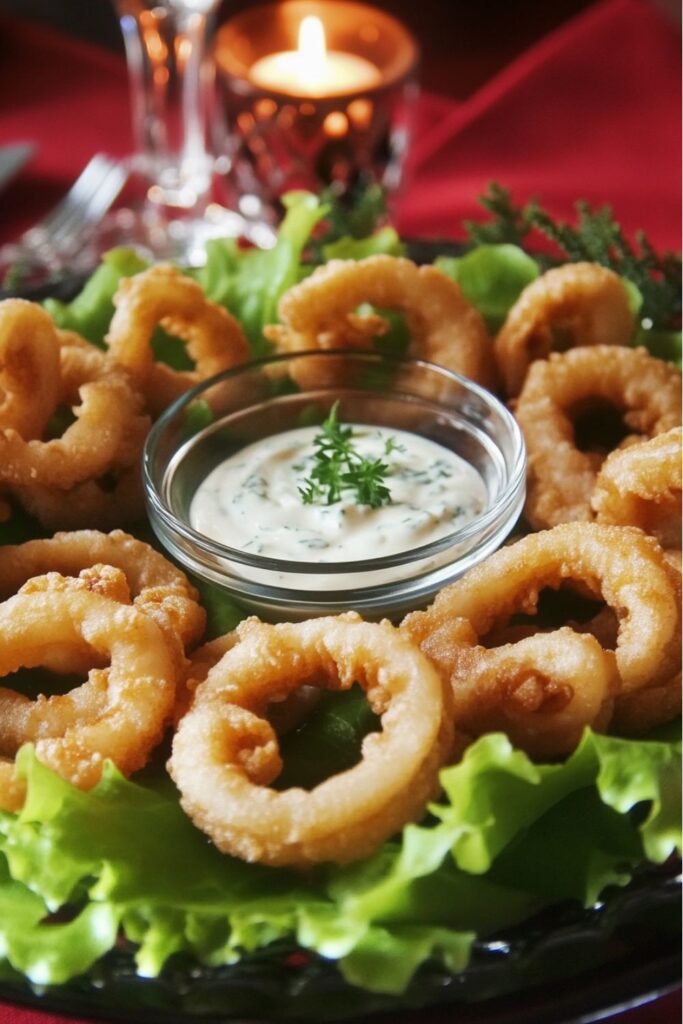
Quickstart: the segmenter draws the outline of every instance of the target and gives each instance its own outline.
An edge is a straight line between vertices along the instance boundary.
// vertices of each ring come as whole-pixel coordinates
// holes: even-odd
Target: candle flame
[[[301,66],[305,73],[307,79],[314,80],[320,77],[324,72],[327,55],[325,32],[322,22],[317,16],[306,16],[300,23],[298,35],[298,53]]]
[[[250,70],[250,79],[262,89],[272,89],[298,97],[322,98],[335,95],[353,95],[374,88],[381,83],[381,75],[377,66],[359,55],[327,49],[326,35],[322,20],[315,16],[307,16],[300,21],[298,28],[298,48],[264,55],[253,64]],[[337,136],[341,131],[341,122],[335,119],[334,126]],[[344,133],[348,130],[348,123],[345,115]],[[307,116],[303,103],[299,110]]]

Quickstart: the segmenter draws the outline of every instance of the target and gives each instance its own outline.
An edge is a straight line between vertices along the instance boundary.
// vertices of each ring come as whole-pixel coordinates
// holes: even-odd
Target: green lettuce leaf
[[[200,602],[207,614],[206,639],[212,639],[226,634],[232,631],[245,616],[245,610],[240,606],[217,585],[193,576],[192,581],[200,594]]]
[[[641,327],[636,333],[633,344],[645,346],[652,355],[671,362],[680,369],[683,361],[683,336],[681,330],[666,330]]]
[[[269,250],[244,247],[234,239],[209,240],[206,247],[207,260],[204,266],[186,272],[201,284],[209,298],[227,308],[242,323],[255,356],[263,355],[269,347],[263,336],[263,325],[277,321],[277,304],[281,295],[311,270],[303,265],[303,255],[315,228],[327,213],[328,206],[315,195],[305,192],[292,192],[282,197],[286,212],[278,231],[276,244]],[[69,303],[47,298],[45,307],[59,327],[76,331],[98,346],[102,346],[114,311],[113,298],[121,278],[143,271],[149,264],[130,249],[122,247],[109,251],[78,295]],[[158,329],[152,342],[157,358],[178,369],[190,368],[184,344]],[[394,251],[400,245],[393,229],[387,229],[365,240],[350,242],[373,251]]]
[[[511,243],[479,244],[460,257],[438,256],[434,264],[460,285],[465,296],[482,313],[490,331],[495,334],[502,325],[509,311],[525,288],[541,274],[544,268],[527,252],[519,246]],[[676,332],[638,330],[633,344],[645,344],[654,353],[673,360],[680,359],[680,339],[677,347],[672,335]],[[637,319],[643,306],[643,296],[639,288],[629,279],[621,277],[627,293],[629,306]],[[657,345],[661,351],[655,353]]]
[[[672,363],[680,370],[682,363],[683,336],[681,330],[667,329],[653,326],[653,321],[648,317],[643,315],[643,309],[645,302],[643,294],[636,284],[627,278],[622,277],[622,281],[627,291],[630,308],[636,320],[637,325],[630,343],[635,347],[643,346],[654,356]]]
[[[90,277],[83,288],[73,300],[67,303],[51,298],[45,299],[44,306],[59,328],[75,331],[96,345],[102,346],[114,311],[113,298],[122,277],[131,276],[147,268],[149,264],[132,249],[123,246],[111,250],[103,256],[101,264]]]
[[[541,272],[539,264],[520,247],[512,244],[484,244],[476,247],[461,257],[437,257],[435,265],[460,285],[465,296],[483,315],[491,331],[497,331],[502,324],[508,312],[526,286],[538,277]]]
[[[404,991],[418,967],[432,957],[438,959],[452,972],[462,971],[468,964],[472,944],[475,938],[474,933],[459,933],[433,927],[406,926],[389,929],[374,926],[369,928],[352,952],[343,959],[342,973],[349,983],[376,992],[399,992]]]
[[[20,970],[35,984],[60,984],[84,972],[116,943],[120,921],[115,907],[105,903],[88,903],[74,919],[46,924],[46,908],[42,899],[25,886],[12,880],[8,873],[6,864],[0,859],[0,919],[3,923],[0,933],[0,956]]]
[[[549,903],[571,899],[590,905],[608,885],[624,885],[642,861],[660,863],[680,845],[680,744],[663,741],[629,741],[587,733],[578,749],[563,764],[535,765],[502,735],[485,736],[470,747],[461,763],[442,771],[443,797],[423,824],[408,826],[372,857],[353,865],[321,867],[307,875],[247,864],[218,852],[182,813],[174,787],[162,772],[147,773],[133,783],[108,764],[99,787],[87,793],[76,790],[37,761],[30,746],[19,751],[18,766],[27,779],[28,798],[21,812],[0,814],[0,953],[14,967],[40,983],[58,983],[85,970],[114,944],[118,930],[137,947],[137,969],[142,976],[156,976],[172,953],[185,952],[210,965],[224,964],[283,939],[336,961],[348,982],[379,992],[402,992],[420,963],[435,957],[455,971],[465,967],[473,939],[524,919]],[[324,736],[358,743],[373,724],[360,711],[356,693],[339,704],[322,705],[317,725],[301,738],[301,749]],[[45,917],[67,910],[64,920]]]
[[[273,248],[266,250],[244,248],[232,239],[213,240],[207,243],[207,259],[205,265],[191,273],[202,286],[210,299],[225,306],[242,324],[255,356],[262,356],[270,348],[263,336],[263,326],[277,321],[277,303],[282,294],[301,279],[303,254],[315,227],[325,216],[327,209],[317,196],[306,192],[292,192],[282,197],[286,212],[278,231],[277,240]]]
[[[630,744],[626,741],[610,737],[599,737],[600,769],[596,782],[602,802],[624,816],[639,806],[648,807],[649,811],[639,827],[647,859],[655,863],[663,863],[673,853],[681,854],[681,748],[679,731],[677,739],[672,743]]]
[[[281,746],[284,768],[277,780],[277,788],[281,790],[294,786],[310,789],[332,774],[352,767],[360,759],[362,738],[370,732],[378,728],[379,721],[370,708],[362,690],[357,686],[341,694],[323,693],[316,709],[310,713],[299,727],[282,738]]]
[[[323,262],[335,259],[352,259],[359,260],[374,255],[382,255],[401,256],[405,255],[406,248],[395,229],[388,225],[363,238],[357,238],[346,236],[322,246]]]

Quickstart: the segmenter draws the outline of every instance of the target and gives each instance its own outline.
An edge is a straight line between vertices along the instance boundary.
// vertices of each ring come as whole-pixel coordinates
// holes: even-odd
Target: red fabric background
[[[479,214],[476,199],[492,178],[511,188],[519,201],[536,194],[554,215],[572,217],[574,200],[584,198],[595,204],[609,203],[629,233],[643,227],[659,247],[680,248],[681,170],[680,38],[677,30],[642,0],[604,0],[549,35],[509,65],[464,103],[424,93],[419,104],[414,144],[404,191],[396,202],[398,226],[408,235],[458,237],[462,218]],[[131,143],[125,64],[118,56],[28,24],[0,18],[0,144],[27,138],[38,142],[38,152],[23,173],[3,194],[0,209],[0,241],[14,237],[54,203],[94,152],[128,153]]]
[[[507,186],[520,201],[537,195],[555,216],[572,217],[574,200],[581,197],[595,204],[609,203],[628,233],[643,227],[658,246],[680,249],[681,169],[680,37],[678,31],[649,6],[637,0],[605,0],[561,27],[513,62],[471,98],[445,115],[438,111],[427,125],[425,109],[413,153],[411,179],[399,209],[399,227],[407,234],[440,236],[456,234],[462,218],[477,214],[476,198],[492,178]]]

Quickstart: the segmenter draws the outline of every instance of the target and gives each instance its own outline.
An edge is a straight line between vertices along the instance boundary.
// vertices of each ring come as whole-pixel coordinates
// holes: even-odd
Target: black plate
[[[469,967],[455,976],[436,964],[423,965],[403,997],[377,995],[347,985],[332,962],[283,945],[247,957],[235,965],[208,969],[179,957],[169,963],[157,980],[137,977],[131,947],[112,951],[85,976],[63,985],[36,990],[20,975],[0,980],[0,999],[44,1010],[114,1021],[144,1020],[150,1024],[311,1022],[354,1020],[354,1024],[414,1024],[419,1021],[441,1024],[558,1024],[598,1020],[613,1011],[645,1002],[680,985],[681,967],[680,945],[681,887],[675,864],[641,874],[623,889],[614,889],[589,911],[573,903],[554,907],[522,925],[476,943]]]

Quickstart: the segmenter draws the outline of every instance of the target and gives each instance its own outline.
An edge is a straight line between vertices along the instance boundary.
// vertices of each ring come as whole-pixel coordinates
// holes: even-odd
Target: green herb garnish
[[[385,222],[387,214],[387,190],[378,184],[360,180],[341,195],[337,186],[333,185],[322,191],[320,200],[326,208],[324,237],[320,241],[328,244],[341,238],[366,239],[370,236]]]
[[[555,219],[534,200],[522,206],[514,204],[508,190],[492,182],[487,192],[478,200],[493,218],[485,223],[467,221],[464,225],[472,242],[479,245],[509,243],[524,247],[529,234],[536,230],[556,245],[561,262],[589,261],[603,265],[635,284],[642,296],[640,315],[650,329],[673,329],[678,328],[681,314],[681,257],[671,252],[657,253],[643,231],[635,234],[635,246],[625,236],[620,226],[614,219],[609,205],[593,210],[586,201],[576,202],[577,224],[571,225]]]
[[[390,471],[388,465],[380,459],[370,459],[360,455],[353,445],[353,432],[351,427],[343,426],[338,419],[338,403],[336,401],[313,442],[315,450],[313,458],[314,463],[309,476],[299,488],[299,492],[305,505],[318,501],[328,505],[339,502],[345,492],[352,492],[358,503],[375,508],[391,503],[391,494],[384,481]]]

